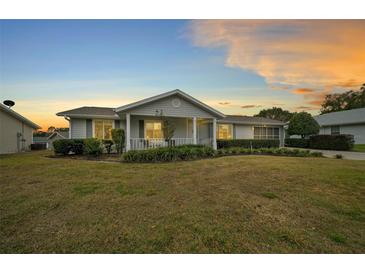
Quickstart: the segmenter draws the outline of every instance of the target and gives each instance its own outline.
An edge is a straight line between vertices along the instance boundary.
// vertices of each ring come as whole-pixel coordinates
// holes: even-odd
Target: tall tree
[[[263,117],[281,121],[286,122],[290,120],[293,116],[295,114],[289,111],[281,109],[283,108],[273,107],[273,108],[265,109],[262,110],[257,114],[253,116],[258,117]]]
[[[343,93],[338,93],[330,94],[326,95],[323,104],[322,102],[321,114],[339,111],[352,109],[361,108],[365,107],[365,83],[356,91],[351,90]]]
[[[312,115],[306,112],[301,112],[293,115],[293,116],[290,120],[288,128],[288,131],[287,131],[289,135],[299,135],[303,138],[310,135],[318,134],[320,126],[319,125],[316,120],[312,117]]]

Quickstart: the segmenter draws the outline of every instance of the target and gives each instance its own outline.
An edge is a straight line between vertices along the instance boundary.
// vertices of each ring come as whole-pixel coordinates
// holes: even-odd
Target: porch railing
[[[131,145],[131,150],[141,150],[146,149],[163,147],[176,146],[191,144],[193,144],[193,138],[173,138],[168,141],[162,138],[148,138],[150,139],[142,138],[132,138],[130,139]]]

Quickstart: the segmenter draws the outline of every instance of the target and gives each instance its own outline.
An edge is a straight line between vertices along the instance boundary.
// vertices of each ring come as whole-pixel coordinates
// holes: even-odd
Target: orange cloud
[[[306,88],[298,88],[294,90],[293,89],[292,93],[297,94],[306,94],[311,93],[315,91],[314,89]]]
[[[255,105],[251,104],[253,105],[245,105],[239,106],[242,108],[251,108],[262,107],[262,105]]]
[[[296,92],[305,96],[305,100],[318,105],[318,95],[323,98],[323,91],[328,89],[354,87],[365,81],[365,20],[196,20],[191,23],[191,32],[193,44],[202,47],[223,47],[227,49],[226,66],[235,67],[254,72],[265,78],[268,85],[285,90],[287,86],[292,88],[304,86],[315,89],[315,92]]]
[[[229,102],[218,102],[218,104],[223,105],[229,105],[231,103]]]

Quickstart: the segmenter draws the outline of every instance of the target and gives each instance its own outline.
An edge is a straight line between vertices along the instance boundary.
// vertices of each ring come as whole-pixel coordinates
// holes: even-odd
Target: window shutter
[[[139,120],[139,138],[144,138],[144,120]]]
[[[115,127],[116,129],[120,128],[120,120],[115,120]]]
[[[86,122],[86,137],[88,138],[92,138],[93,135],[92,130],[92,121],[91,119],[87,119]]]

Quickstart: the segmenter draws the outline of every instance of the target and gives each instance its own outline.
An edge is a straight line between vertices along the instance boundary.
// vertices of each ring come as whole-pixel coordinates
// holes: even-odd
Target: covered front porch
[[[125,121],[126,151],[133,150],[140,150],[163,147],[167,147],[184,145],[197,144],[207,145],[216,149],[216,118],[188,117],[165,117],[141,115],[134,115],[126,112],[125,117]],[[172,136],[169,139],[164,133],[164,121],[167,121],[174,128]]]

